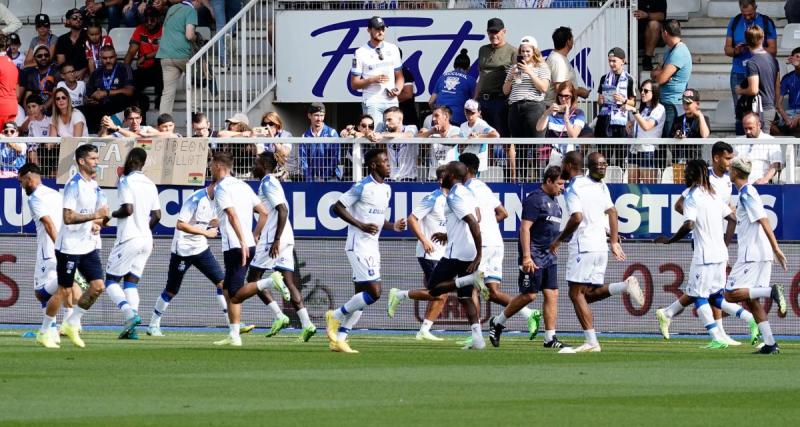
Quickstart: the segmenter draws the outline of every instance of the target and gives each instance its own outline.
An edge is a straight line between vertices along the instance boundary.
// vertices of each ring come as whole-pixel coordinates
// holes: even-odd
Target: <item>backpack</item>
[[[763,47],[767,48],[767,39],[766,35],[770,32],[767,30],[771,27],[773,32],[777,33],[776,27],[774,21],[769,17],[765,15],[760,14],[765,24],[765,28],[763,28],[765,36],[763,43]],[[734,16],[731,28],[732,28],[734,32],[742,18],[741,13]]]

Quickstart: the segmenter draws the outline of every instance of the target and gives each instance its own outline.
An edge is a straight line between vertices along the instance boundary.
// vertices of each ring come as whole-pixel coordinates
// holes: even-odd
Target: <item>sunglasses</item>
[[[71,17],[68,19],[75,20],[81,20],[83,19],[82,15],[75,15]]]
[[[381,51],[381,48],[377,47],[379,48],[375,48],[376,54],[377,52],[380,61],[384,60],[384,58]]]
[[[269,127],[277,127],[277,124],[273,122],[262,122],[262,126]]]
[[[364,123],[360,123],[359,126],[360,127],[365,128],[374,129],[374,123],[368,124]]]
[[[48,54],[41,54],[34,57],[37,59],[47,59],[51,56]]]
[[[59,100],[66,100],[69,98],[62,96],[58,96],[54,98],[54,99],[58,101]]]
[[[568,98],[572,98],[572,95],[570,94],[558,94],[558,98],[566,99]]]
[[[4,129],[3,132],[4,135],[11,135],[17,133],[17,130],[15,129]]]
[[[641,93],[645,94],[646,93],[652,93],[652,90],[648,89],[641,89]]]

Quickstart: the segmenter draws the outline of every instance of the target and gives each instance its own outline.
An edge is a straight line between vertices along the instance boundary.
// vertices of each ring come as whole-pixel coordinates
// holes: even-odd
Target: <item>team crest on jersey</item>
[[[368,274],[369,276],[373,276],[375,274],[375,270],[373,269],[368,269]]]
[[[581,259],[580,257],[577,257],[576,260],[577,263],[580,263]]]
[[[460,84],[460,80],[456,77],[447,77],[444,81],[445,90],[451,91],[455,90],[458,85]]]
[[[66,265],[66,270],[67,274],[71,274],[75,267],[75,262],[73,261],[68,261]]]
[[[352,68],[356,68],[357,66],[357,62],[356,58],[353,58],[352,61]]]
[[[178,266],[178,270],[182,272],[186,270],[187,266],[185,262],[186,261],[181,261],[179,265]]]

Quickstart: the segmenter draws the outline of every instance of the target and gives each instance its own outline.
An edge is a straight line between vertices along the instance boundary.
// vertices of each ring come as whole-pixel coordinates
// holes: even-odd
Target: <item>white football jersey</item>
[[[467,223],[462,219],[470,214],[476,217],[476,211],[478,204],[474,197],[472,192],[461,184],[455,184],[450,190],[446,197],[447,207],[445,211],[446,215],[446,226],[448,241],[445,251],[445,257],[449,259],[456,259],[464,261],[473,261],[477,253],[474,240]]]
[[[730,205],[732,192],[733,190],[728,170],[721,176],[717,176],[714,172],[713,167],[708,167],[709,177],[711,185],[715,192],[714,196],[722,201],[726,204]]]
[[[277,178],[273,175],[267,175],[261,180],[258,192],[258,196],[267,208],[268,213],[268,217],[266,225],[262,231],[260,239],[264,239],[265,243],[272,244],[277,230],[278,218],[278,214],[276,207],[282,204],[289,208],[288,202],[281,184]],[[294,238],[293,231],[288,216],[280,240],[281,245],[294,244]]]
[[[99,206],[97,202],[102,191],[94,179],[85,180],[80,173],[76,173],[65,185],[63,197],[63,208],[71,210],[79,214],[93,214]],[[56,244],[56,250],[66,254],[80,255],[89,253],[96,249],[98,242],[92,234],[92,220],[79,224],[65,224],[61,227]]]
[[[754,186],[748,184],[740,189],[736,212],[737,221],[738,247],[737,262],[773,261],[773,251],[766,233],[758,221],[767,217],[761,197]]]
[[[225,211],[228,208],[233,208],[239,221],[245,244],[248,248],[255,246],[255,240],[252,232],[254,207],[262,203],[249,185],[235,177],[227,176],[217,183],[215,190],[214,204],[220,223],[220,231],[222,238],[222,245],[223,251],[240,248],[241,244],[231,224]]]
[[[59,192],[48,187],[41,183],[34,192],[28,197],[28,203],[35,222],[37,235],[37,261],[47,260],[55,257],[55,243],[47,233],[41,218],[47,217],[51,220],[57,233],[60,229],[62,225],[63,210],[63,199]]]
[[[375,49],[367,43],[356,50],[351,69],[351,74],[365,78],[380,75],[384,75],[388,76],[388,81],[384,83],[375,83],[371,84],[362,90],[362,101],[366,103],[382,103],[391,104],[397,106],[398,102],[397,97],[389,97],[386,93],[386,89],[395,89],[395,71],[402,70],[402,62],[399,50],[396,45],[388,42],[384,42]]]
[[[140,171],[135,171],[119,178],[117,193],[119,204],[131,204],[133,208],[133,214],[127,217],[118,219],[116,244],[122,243],[131,239],[142,237],[152,239],[152,233],[149,226],[151,215],[151,211],[160,210],[160,202],[157,188],[153,182],[144,174]]]
[[[419,221],[423,233],[429,240],[433,234],[441,232],[446,232],[446,221],[445,212],[447,203],[446,196],[441,189],[437,189],[425,196],[417,207],[413,209],[412,213]],[[416,247],[416,256],[419,258],[424,258],[432,260],[437,260],[441,259],[444,253],[445,246],[433,241],[434,250],[430,253],[426,253],[421,242],[418,241]]]
[[[568,217],[577,212],[582,213],[582,220],[569,243],[569,250],[574,253],[595,252],[604,252],[608,250],[606,231],[608,220],[605,212],[614,206],[607,185],[601,181],[597,181],[587,176],[577,176],[571,180],[567,188],[565,198]]]
[[[475,199],[480,201],[478,206],[480,211],[480,225],[482,241],[482,246],[486,247],[491,246],[503,246],[503,240],[498,222],[496,221],[495,208],[502,205],[500,201],[485,183],[476,178],[472,178],[464,184],[472,192]]]
[[[216,217],[211,201],[209,200],[207,190],[204,188],[194,192],[183,204],[179,213],[177,220],[199,228],[206,229],[211,221]],[[182,256],[189,256],[196,255],[205,251],[209,247],[206,236],[187,233],[176,228],[172,242],[171,251],[177,255]]]
[[[728,251],[724,239],[724,218],[732,212],[729,206],[711,195],[702,187],[692,187],[686,197],[684,204],[684,216],[686,220],[691,220],[695,223],[692,233],[694,243],[693,264],[712,264],[728,261]]]
[[[371,175],[363,178],[360,182],[355,184],[345,193],[340,196],[339,200],[349,211],[354,218],[363,223],[374,224],[378,226],[378,232],[374,234],[369,234],[352,225],[348,225],[346,250],[361,254],[376,253],[379,249],[378,240],[385,221],[391,195],[391,188],[388,184],[376,182]]]

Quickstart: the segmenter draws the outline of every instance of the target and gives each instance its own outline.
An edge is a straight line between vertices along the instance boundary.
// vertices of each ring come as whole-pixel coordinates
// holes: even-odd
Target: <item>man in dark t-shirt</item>
[[[122,111],[131,106],[136,104],[134,97],[134,89],[133,72],[130,66],[117,60],[115,51],[113,46],[103,46],[100,50],[100,55],[103,67],[94,71],[88,81],[86,92],[87,96],[84,111],[90,133],[96,133],[99,129],[102,116],[111,116]]]
[[[682,101],[684,114],[677,117],[673,123],[670,133],[672,137],[677,139],[690,138],[707,138],[710,134],[710,129],[708,125],[708,120],[700,110],[700,105],[699,92],[695,89],[687,88],[682,95]],[[689,160],[701,158],[700,147],[696,145],[675,145],[669,147],[672,152],[673,163],[685,163]]]
[[[407,67],[403,66],[402,70],[404,78],[404,84],[403,88],[398,96],[399,103],[399,107],[403,113],[403,125],[413,125],[418,127],[420,126],[416,103],[415,100],[415,85],[414,76]]]
[[[58,37],[55,51],[57,64],[60,65],[66,62],[74,67],[78,80],[84,79],[88,69],[88,61],[85,53],[87,37],[83,22],[83,16],[79,9],[74,8],[67,11],[65,15],[66,20],[65,24],[71,31]]]
[[[562,214],[562,210],[556,198],[563,191],[564,183],[559,166],[549,166],[544,173],[544,181],[539,189],[534,190],[523,200],[522,222],[520,228],[519,262],[520,270],[518,282],[519,294],[513,298],[503,312],[490,319],[489,333],[492,344],[497,348],[506,320],[535,300],[537,292],[542,291],[544,298],[544,307],[545,335],[544,348],[559,348],[568,347],[555,336],[558,292],[557,277],[557,256],[549,250],[550,244],[559,236]],[[531,333],[530,340],[535,337],[541,317],[541,313],[535,312],[531,317],[536,324]]]

